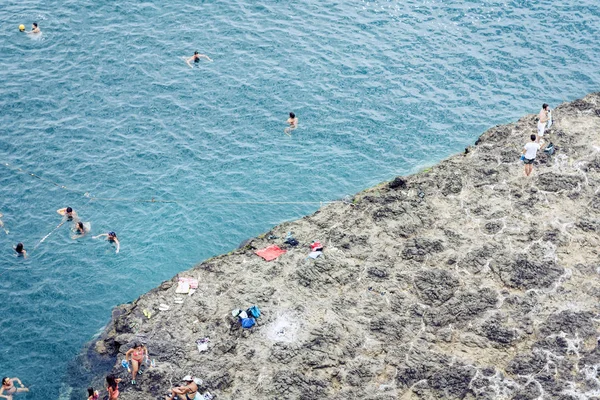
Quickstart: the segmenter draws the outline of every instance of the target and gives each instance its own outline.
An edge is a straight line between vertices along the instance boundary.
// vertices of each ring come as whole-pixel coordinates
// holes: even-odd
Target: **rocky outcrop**
[[[230,254],[212,258],[179,275],[199,279],[199,289],[180,304],[174,303],[177,276],[131,303],[118,308],[104,334],[91,345],[93,356],[114,361],[113,372],[123,377],[121,400],[163,398],[169,387],[188,373],[204,379],[200,393],[209,392],[219,399],[574,399],[600,399],[599,367],[600,237],[600,94],[594,94],[553,110],[554,124],[547,136],[558,148],[554,155],[539,154],[531,177],[525,178],[519,152],[536,128],[535,116],[527,116],[513,124],[494,127],[482,135],[472,147],[416,175],[398,178],[358,194],[350,201],[331,204],[300,220],[282,224]],[[137,387],[129,384],[120,360],[133,341],[145,341],[156,364],[139,378]],[[264,314],[253,329],[243,330],[231,316],[230,310],[257,304]],[[287,253],[268,263],[253,252],[272,244],[288,249]],[[325,246],[322,258],[307,258],[310,242],[319,239]],[[208,351],[198,352],[195,340],[210,337]],[[294,247],[282,243],[290,230],[301,244]],[[158,311],[161,302],[170,306],[169,311]]]

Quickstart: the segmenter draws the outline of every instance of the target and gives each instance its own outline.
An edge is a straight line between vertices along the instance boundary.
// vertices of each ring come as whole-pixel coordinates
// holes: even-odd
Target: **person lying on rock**
[[[182,380],[187,384],[185,386],[181,386],[177,387],[171,389],[171,396],[166,396],[166,400],[173,400],[176,395],[179,399],[184,400],[183,395],[185,395],[185,400],[193,400],[195,397],[198,390],[198,384],[201,384],[201,380],[194,378],[190,375],[186,375]]]
[[[134,385],[136,384],[136,377],[139,372],[140,376],[142,373],[140,368],[143,363],[144,359],[148,357],[148,352],[147,348],[143,345],[139,343],[134,343],[134,347],[127,351],[125,357],[126,361],[131,365],[132,379],[131,384]]]

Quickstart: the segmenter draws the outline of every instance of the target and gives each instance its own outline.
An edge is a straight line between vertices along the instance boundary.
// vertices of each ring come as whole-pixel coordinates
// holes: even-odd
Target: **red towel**
[[[275,259],[286,252],[287,251],[280,248],[276,245],[272,245],[264,249],[258,250],[254,253],[261,257],[267,261],[271,261]]]

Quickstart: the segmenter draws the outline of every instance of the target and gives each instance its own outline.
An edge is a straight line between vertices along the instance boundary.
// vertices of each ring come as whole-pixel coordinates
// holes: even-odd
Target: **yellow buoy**
[[[25,29],[25,26],[22,24],[20,26],[19,24],[19,29],[22,33]]]

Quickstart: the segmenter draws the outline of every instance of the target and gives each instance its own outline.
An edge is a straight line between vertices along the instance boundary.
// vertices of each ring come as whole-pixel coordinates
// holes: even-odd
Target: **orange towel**
[[[287,252],[287,251],[280,248],[276,245],[272,245],[264,249],[258,250],[254,253],[261,257],[267,261],[271,261],[275,259],[281,255]]]

